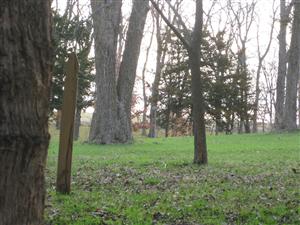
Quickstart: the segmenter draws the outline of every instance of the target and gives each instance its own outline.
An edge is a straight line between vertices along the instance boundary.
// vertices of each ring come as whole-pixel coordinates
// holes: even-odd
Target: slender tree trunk
[[[121,12],[122,0],[106,1],[99,1],[91,0],[92,13],[94,25],[95,47],[96,78],[96,96],[95,111],[93,115],[89,138],[90,142],[101,144],[106,144],[118,142],[116,135],[118,113],[117,112],[117,102],[116,79],[116,58],[117,44],[119,29],[119,24],[121,20]]]
[[[81,109],[77,107],[76,113],[75,115],[74,128],[74,132],[73,137],[74,141],[77,141],[79,139],[80,133],[81,117]]]
[[[299,70],[299,74],[298,89],[298,130],[300,127],[300,72]]]
[[[163,50],[161,36],[160,31],[159,22],[156,22],[157,28],[156,36],[157,44],[156,66],[155,76],[154,81],[152,85],[152,93],[150,101],[151,102],[150,113],[150,125],[148,137],[154,138],[157,137],[156,130],[156,118],[157,112],[156,114],[157,108],[157,104],[159,96],[159,83],[160,81],[164,58],[165,53],[163,53]],[[157,16],[156,21],[160,20]]]
[[[155,26],[154,23],[154,18],[153,21],[153,25],[151,33],[150,41],[149,45],[146,50],[146,57],[145,62],[143,68],[142,75],[142,79],[143,97],[143,108],[142,125],[142,136],[146,136],[146,129],[147,117],[148,99],[146,93],[146,82],[145,77],[148,60],[150,51],[152,44],[154,33]]]
[[[259,59],[258,67],[256,77],[256,82],[255,99],[254,106],[253,123],[253,129],[252,127],[253,133],[256,133],[257,131],[257,121],[258,113],[259,101],[260,89],[259,85],[260,81],[260,76],[262,65],[262,60]]]
[[[189,63],[191,71],[192,77],[192,92],[193,116],[194,138],[194,163],[201,164],[207,164],[208,160],[207,157],[206,134],[205,118],[204,117],[205,115],[203,91],[203,85],[201,80],[200,61],[200,46],[202,38],[203,12],[202,0],[198,0],[196,3],[196,15],[194,29],[192,35],[191,47],[188,51],[189,57]]]
[[[279,53],[278,72],[276,90],[275,116],[275,129],[278,130],[282,129],[283,125],[284,109],[285,89],[285,85],[287,66],[287,62],[286,41],[286,33],[289,17],[289,16],[286,11],[286,1],[284,0],[280,0],[280,25],[279,38],[278,36],[279,42]]]
[[[294,17],[292,27],[292,32],[290,48],[289,54],[288,65],[287,77],[286,94],[286,98],[284,110],[284,128],[289,131],[295,130],[297,127],[297,85],[299,76],[300,52],[300,2],[295,0],[294,7]]]
[[[0,224],[7,225],[38,225],[43,224],[43,216],[45,193],[44,173],[49,140],[48,125],[50,87],[52,63],[51,34],[51,12],[50,1],[26,0],[28,1],[1,1],[0,6],[0,90],[0,116],[1,120],[0,127]]]
[[[120,142],[132,142],[131,112],[131,108],[132,94],[135,80],[136,76],[136,71],[142,38],[143,38],[143,32],[149,8],[149,0],[139,1],[141,0],[134,0],[133,5],[132,12],[129,21],[129,25],[127,33],[125,47],[123,55],[123,59],[121,63],[117,86],[117,92],[118,100],[117,98],[118,110],[118,128],[117,137]]]

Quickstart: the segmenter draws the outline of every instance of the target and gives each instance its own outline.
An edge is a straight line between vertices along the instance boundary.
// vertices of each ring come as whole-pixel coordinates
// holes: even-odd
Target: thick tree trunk
[[[136,71],[140,50],[141,42],[143,37],[143,33],[149,7],[149,0],[139,1],[141,0],[134,0],[133,5],[132,12],[129,21],[129,25],[127,33],[125,47],[119,73],[117,87],[117,92],[118,100],[117,98],[118,110],[118,126],[117,139],[123,143],[132,141],[131,112],[131,106],[133,89],[135,81],[136,75]]]
[[[117,109],[116,75],[116,56],[119,25],[121,18],[121,12],[122,0],[106,1],[97,1],[91,0],[92,13],[94,25],[95,47],[96,78],[96,96],[95,111],[93,115],[89,138],[90,142],[101,144],[106,144],[118,142],[116,135],[117,123],[117,118],[118,114]]]
[[[202,0],[198,0],[200,1],[196,1],[196,15],[194,29],[192,35],[191,47],[188,51],[189,57],[189,63],[191,71],[192,77],[192,102],[193,108],[192,112],[193,116],[194,140],[194,163],[201,164],[207,164],[208,161],[207,156],[206,135],[205,117],[203,90],[203,85],[201,81],[200,62],[200,47],[202,36],[203,13]]]
[[[285,0],[281,0],[280,3],[280,25],[279,38],[278,36],[279,42],[279,53],[278,72],[276,90],[275,116],[275,130],[279,130],[283,128],[284,107],[285,91],[285,85],[287,66],[287,62],[286,41],[286,33],[289,17],[287,13],[286,6],[286,2]]]
[[[135,0],[129,22],[123,58],[119,70],[118,81],[116,84],[116,53],[122,2],[121,0],[109,1],[97,1],[91,0],[93,15],[95,34],[96,77],[96,104],[93,116],[89,139],[90,142],[101,144],[118,143],[124,143],[132,141],[131,114],[131,104],[133,88],[136,75],[136,70],[140,49],[141,42],[148,9],[148,1],[143,1]]]
[[[294,17],[292,27],[292,32],[290,48],[288,62],[287,82],[286,91],[286,98],[284,110],[284,123],[283,125],[285,130],[291,131],[297,129],[297,85],[299,76],[300,52],[300,2],[295,0],[294,7]]]
[[[0,224],[7,225],[38,225],[43,224],[43,215],[45,194],[44,173],[49,140],[48,125],[49,103],[49,93],[51,77],[52,54],[51,49],[51,14],[50,1],[26,0],[28,1],[1,1],[0,7],[0,93],[0,177]]]
[[[74,129],[73,140],[76,141],[79,139],[80,133],[81,117],[81,109],[79,108],[77,108],[75,116],[74,127]]]

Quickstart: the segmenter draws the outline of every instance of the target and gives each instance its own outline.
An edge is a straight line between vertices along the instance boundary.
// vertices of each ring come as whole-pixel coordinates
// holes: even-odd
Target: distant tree
[[[284,115],[283,128],[289,131],[295,130],[297,127],[297,86],[299,78],[300,54],[300,1],[294,1],[294,8],[292,28],[290,47],[288,59],[288,66],[286,84],[286,97],[284,111]]]
[[[38,225],[43,224],[43,217],[45,194],[45,184],[44,175],[49,139],[48,126],[49,104],[52,63],[51,28],[51,14],[50,1],[26,0],[28,1],[0,1],[0,50],[1,54],[0,61],[0,115],[1,119],[0,130],[0,224],[7,225]]]
[[[257,120],[259,108],[260,92],[261,94],[260,83],[261,73],[263,64],[266,57],[269,52],[272,43],[274,30],[276,19],[276,10],[274,6],[275,2],[275,0],[273,2],[272,24],[271,22],[271,24],[269,37],[268,41],[267,46],[263,52],[262,52],[260,44],[260,36],[259,31],[260,33],[259,24],[257,27],[257,45],[258,63],[256,72],[255,91],[255,97],[253,109],[254,113],[253,114],[253,128],[252,130],[255,134],[257,131]]]
[[[287,27],[290,21],[291,8],[292,8],[294,0],[291,1],[289,5],[286,4],[286,0],[280,0],[280,27],[278,39],[279,39],[279,53],[278,72],[276,90],[275,116],[275,129],[280,131],[283,127],[284,111],[285,93],[287,66],[287,48],[286,39]]]
[[[196,1],[195,5],[196,9],[195,22],[194,27],[192,33],[189,33],[182,19],[179,15],[176,15],[179,23],[183,26],[183,33],[174,26],[163,13],[155,2],[154,0],[150,0],[152,4],[159,13],[163,19],[172,30],[182,43],[188,52],[189,60],[189,67],[191,71],[192,79],[191,89],[192,91],[192,106],[194,142],[194,163],[201,164],[207,164],[208,160],[207,159],[206,133],[205,120],[205,106],[203,92],[203,79],[201,75],[200,67],[201,45],[202,37],[203,15],[203,9],[202,0]]]

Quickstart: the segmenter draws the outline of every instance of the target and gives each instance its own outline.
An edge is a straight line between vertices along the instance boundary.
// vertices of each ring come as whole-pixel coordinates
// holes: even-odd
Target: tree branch
[[[185,48],[189,50],[190,48],[190,44],[182,35],[178,30],[168,19],[160,9],[159,7],[154,0],[150,0],[150,2],[151,2],[153,6],[161,16],[162,18],[165,22],[170,28],[174,33],[180,40],[183,44]]]

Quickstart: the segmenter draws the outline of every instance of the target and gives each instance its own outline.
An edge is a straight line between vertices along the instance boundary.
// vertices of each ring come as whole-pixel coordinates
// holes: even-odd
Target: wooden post
[[[59,147],[58,166],[57,175],[56,188],[57,192],[69,194],[70,193],[71,173],[72,156],[73,138],[74,119],[76,106],[77,79],[77,75],[79,67],[77,58],[75,53],[70,53],[68,61],[66,65],[66,76],[64,88],[63,100],[61,120],[60,139]]]

